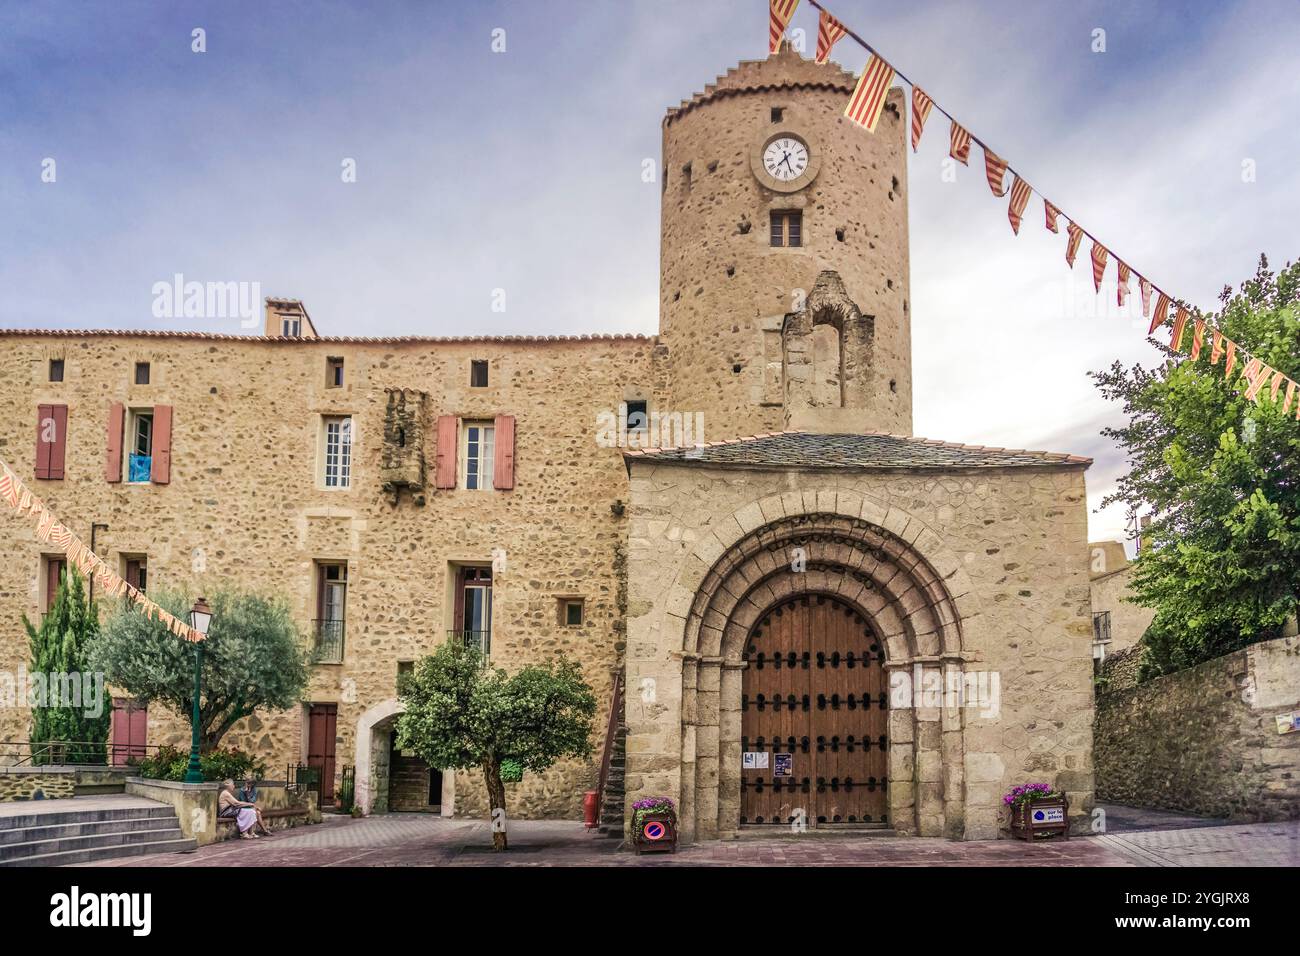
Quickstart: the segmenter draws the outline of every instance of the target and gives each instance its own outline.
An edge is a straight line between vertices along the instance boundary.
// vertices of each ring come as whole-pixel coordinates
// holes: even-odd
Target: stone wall
[[[1099,677],[1098,694],[1108,694],[1137,687],[1138,679],[1144,649],[1139,645],[1135,645],[1113,654],[1108,654],[1101,665]]]
[[[1300,638],[1288,637],[1257,644],[1200,665],[1125,690],[1108,690],[1098,696],[1095,744],[1098,800],[1249,821],[1300,818],[1300,732],[1278,734],[1276,716],[1300,710]]]
[[[597,415],[615,412],[629,390],[655,392],[651,340],[629,337],[553,340],[301,340],[141,334],[8,334],[0,351],[0,456],[88,543],[92,522],[109,525],[96,533],[96,551],[113,567],[129,554],[147,554],[150,587],[185,587],[209,591],[228,584],[287,596],[304,633],[316,615],[314,561],[346,561],[349,581],[344,663],[313,666],[306,702],[338,703],[337,767],[354,764],[356,720],[369,706],[394,697],[398,663],[432,652],[452,628],[451,566],[456,562],[489,563],[495,548],[505,549],[506,566],[495,575],[493,660],[509,670],[562,652],[579,660],[600,701],[599,735],[621,642],[620,551],[626,544],[626,520],[614,505],[629,494],[620,449],[596,445]],[[513,491],[433,490],[437,415],[490,419],[499,413],[517,416],[516,479]],[[167,485],[110,483],[105,480],[106,421],[113,401],[133,406],[174,405],[171,480]],[[0,668],[14,672],[29,654],[19,617],[40,615],[41,545],[29,523],[6,510],[0,517],[6,560],[0,563]],[[405,388],[405,415],[416,413],[415,389],[426,394],[422,452],[430,467],[422,506],[402,487],[396,501],[381,485],[398,469],[383,469],[385,427],[393,428],[389,397]],[[260,714],[237,725],[222,743],[254,751],[274,769],[306,758],[305,706]],[[576,817],[596,771],[591,761],[572,761],[520,783],[522,813]],[[41,402],[68,405],[67,469],[62,481],[33,480],[35,419]],[[352,486],[342,491],[321,487],[318,430],[324,413],[354,416]],[[149,744],[189,745],[188,721],[157,706],[149,708]],[[558,626],[558,595],[585,597],[585,622],[579,627]],[[25,739],[30,729],[27,710],[0,711],[0,739]],[[326,361],[335,355],[345,360],[344,388],[326,388]],[[489,387],[470,388],[470,361],[489,360]],[[135,361],[151,362],[151,385],[132,384]],[[64,382],[48,382],[48,360],[65,359]]]
[[[0,802],[6,802],[69,798],[75,795],[76,773],[75,768],[13,767],[0,767]]]
[[[1081,468],[990,469],[932,474],[887,471],[737,470],[633,459],[627,676],[630,689],[651,681],[655,695],[628,694],[627,799],[663,793],[684,802],[684,816],[699,815],[703,835],[716,817],[721,836],[738,816],[738,793],[726,794],[726,781],[738,775],[740,661],[685,637],[697,591],[741,536],[803,515],[862,521],[883,536],[892,567],[882,565],[882,581],[912,579],[897,601],[909,618],[900,622],[888,606],[873,614],[887,640],[886,668],[925,666],[959,672],[997,674],[1000,704],[991,710],[919,708],[916,715],[890,711],[891,822],[901,831],[972,838],[994,838],[1004,823],[1001,796],[1013,785],[1040,779],[1068,792],[1076,827],[1091,809],[1093,701],[1085,491]],[[863,591],[854,578],[829,576],[823,586]],[[960,648],[936,638],[935,629],[960,633]],[[890,589],[882,582],[860,600],[870,604]],[[729,623],[718,619],[704,625],[710,633]]]

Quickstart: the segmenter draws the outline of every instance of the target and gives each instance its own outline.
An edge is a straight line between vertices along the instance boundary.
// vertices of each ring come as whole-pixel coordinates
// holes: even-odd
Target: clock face
[[[808,146],[800,139],[791,135],[782,135],[772,140],[765,148],[762,157],[763,167],[770,176],[783,183],[790,182],[802,176],[808,167],[810,159]]]

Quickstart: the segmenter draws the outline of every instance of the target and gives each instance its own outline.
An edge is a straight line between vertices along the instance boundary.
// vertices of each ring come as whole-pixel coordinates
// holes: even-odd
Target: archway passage
[[[885,826],[889,822],[886,783],[888,772],[888,700],[883,645],[861,613],[844,601],[827,594],[804,594],[768,608],[745,641],[741,702],[742,763],[740,824],[745,825],[786,825],[803,821],[809,826]]]

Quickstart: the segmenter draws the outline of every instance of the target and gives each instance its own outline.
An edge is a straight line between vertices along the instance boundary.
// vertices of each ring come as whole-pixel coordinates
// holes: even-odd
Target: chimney
[[[264,335],[268,337],[277,337],[310,339],[319,337],[304,305],[300,300],[273,298],[268,297],[265,301],[265,322]]]

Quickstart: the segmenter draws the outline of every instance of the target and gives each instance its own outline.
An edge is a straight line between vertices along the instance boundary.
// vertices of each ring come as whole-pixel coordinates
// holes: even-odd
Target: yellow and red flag
[[[1191,359],[1194,361],[1198,359],[1202,350],[1206,324],[1206,320],[1196,320],[1194,327],[1194,336],[1191,349]]]
[[[1118,276],[1117,293],[1117,305],[1122,308],[1126,303],[1127,297],[1130,291],[1129,286],[1131,271],[1129,266],[1125,263],[1117,259]]]
[[[849,32],[839,21],[823,9],[820,13],[817,46],[815,58],[815,63],[824,64],[828,61],[833,46]]]
[[[1008,217],[1014,234],[1018,235],[1023,213],[1031,195],[1032,189],[1029,184],[1015,174],[1011,190],[1011,196],[1008,209]]]
[[[1004,179],[1008,166],[1007,162],[984,146],[986,175],[990,188],[994,196],[1000,198],[1006,195],[1007,189],[1004,183]]]
[[[845,110],[845,114],[852,122],[874,133],[896,71],[878,55],[872,54],[864,68],[856,88]]]
[[[1098,242],[1094,239],[1091,252],[1092,266],[1095,287],[1095,291],[1099,294],[1101,281],[1104,274],[1108,256],[1107,250]]]
[[[950,156],[967,166],[972,140],[971,134],[954,120],[951,124],[950,137]]]
[[[934,104],[932,99],[918,86],[913,85],[912,98],[911,146],[916,153],[924,125]]]
[[[1296,384],[1293,380],[1287,379],[1287,390],[1285,394],[1285,398],[1281,414],[1286,415],[1290,409],[1296,393]]]
[[[1164,324],[1167,318],[1170,301],[1167,295],[1162,290],[1158,298],[1149,329],[1148,335],[1154,334],[1155,330]]]
[[[1231,340],[1227,340],[1226,350],[1225,371],[1224,369],[1225,379],[1230,379],[1236,360],[1236,343]]]
[[[782,40],[799,0],[770,0],[769,41],[770,53],[775,54],[779,51]]]
[[[1072,222],[1067,222],[1067,232],[1068,236],[1067,240],[1066,259],[1068,265],[1072,268],[1082,239],[1083,233],[1082,229]]]
[[[1054,233],[1059,233],[1057,218],[1060,214],[1060,210],[1044,198],[1045,224],[1047,229]]]
[[[1181,351],[1181,342],[1185,329],[1188,317],[1188,313],[1186,309],[1180,306],[1176,309],[1174,325],[1171,334],[1171,347],[1176,351]]]

